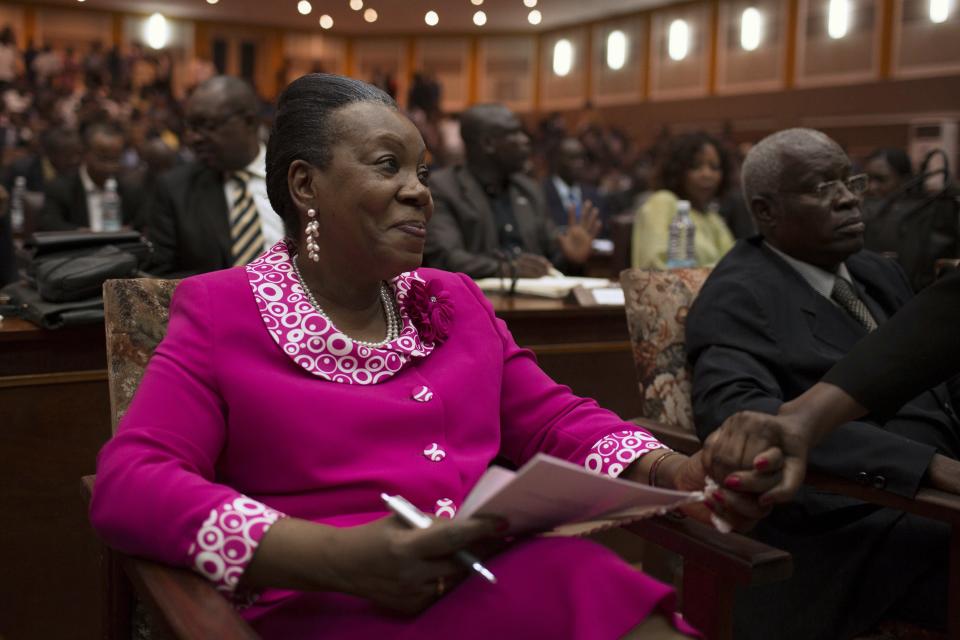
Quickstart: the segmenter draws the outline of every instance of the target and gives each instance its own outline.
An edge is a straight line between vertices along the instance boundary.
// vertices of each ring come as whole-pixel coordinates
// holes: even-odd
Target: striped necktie
[[[841,277],[838,276],[835,281],[831,297],[869,332],[876,330],[878,326],[876,321],[865,304],[859,297],[851,284]]]
[[[246,265],[259,255],[264,249],[264,239],[258,212],[253,198],[247,186],[250,175],[246,172],[236,172],[229,177],[235,186],[233,200],[229,216],[231,234],[233,266],[240,266]]]

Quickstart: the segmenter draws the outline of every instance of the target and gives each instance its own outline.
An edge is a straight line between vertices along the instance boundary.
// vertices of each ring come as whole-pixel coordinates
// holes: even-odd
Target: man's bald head
[[[741,167],[741,178],[745,201],[749,204],[756,196],[777,194],[781,190],[783,173],[790,160],[807,158],[822,152],[826,147],[843,154],[843,150],[837,143],[820,131],[806,128],[791,128],[774,133],[764,138],[750,149]]]
[[[215,76],[196,87],[186,103],[187,142],[201,162],[218,171],[236,171],[245,167],[256,158],[260,148],[258,111],[259,101],[252,87],[244,79],[228,76]]]
[[[801,261],[832,271],[850,255],[862,249],[864,226],[860,209],[859,189],[849,182],[851,170],[849,158],[837,143],[821,132],[809,129],[788,129],[764,138],[748,152],[742,168],[744,194],[759,230],[769,244]]]

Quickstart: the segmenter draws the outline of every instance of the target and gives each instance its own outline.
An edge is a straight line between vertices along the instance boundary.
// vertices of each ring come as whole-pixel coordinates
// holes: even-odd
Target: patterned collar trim
[[[423,358],[431,353],[436,345],[422,341],[405,303],[414,283],[425,284],[416,271],[402,273],[389,283],[396,299],[401,321],[400,335],[394,340],[378,348],[358,344],[318,313],[308,299],[294,271],[288,248],[281,240],[245,268],[263,323],[273,339],[286,355],[311,374],[333,382],[348,384],[372,385],[388,380],[414,358]]]

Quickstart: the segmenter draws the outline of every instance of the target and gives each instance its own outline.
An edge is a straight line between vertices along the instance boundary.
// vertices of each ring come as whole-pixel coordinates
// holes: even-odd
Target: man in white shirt
[[[147,235],[154,245],[154,256],[150,269],[152,273],[181,276],[246,264],[283,237],[282,221],[273,211],[266,194],[265,150],[259,139],[259,100],[247,82],[236,77],[216,76],[197,87],[186,103],[187,143],[194,153],[196,160],[171,170],[158,178],[151,196],[142,213]]]
[[[118,179],[120,172],[120,160],[124,151],[125,137],[119,126],[111,122],[100,122],[89,125],[84,131],[82,137],[83,144],[82,163],[77,170],[57,177],[44,187],[44,205],[37,225],[39,230],[64,230],[85,228],[95,231],[104,231],[103,198],[108,178]],[[123,180],[117,185],[123,225],[137,226],[136,215],[141,195]]]
[[[558,227],[564,227],[568,225],[571,210],[574,215],[574,220],[579,220],[582,213],[585,202],[589,201],[598,208],[601,220],[605,228],[606,211],[602,205],[602,198],[597,190],[583,181],[586,164],[586,151],[582,143],[575,137],[569,136],[562,139],[550,155],[550,161],[552,169],[551,175],[546,178],[543,185],[548,213]]]

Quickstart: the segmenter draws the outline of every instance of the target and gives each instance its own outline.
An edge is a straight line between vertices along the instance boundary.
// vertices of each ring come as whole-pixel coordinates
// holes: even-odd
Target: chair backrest
[[[155,349],[166,333],[171,296],[179,280],[145,279],[106,280],[103,288],[109,392],[111,405],[112,430],[115,431],[132,398],[143,375],[146,366]]]
[[[632,344],[644,417],[695,432],[690,396],[691,378],[686,363],[685,340],[685,324],[687,312],[710,272],[711,268],[690,268],[665,271],[630,269],[621,272],[621,284],[624,292],[627,321]]]

